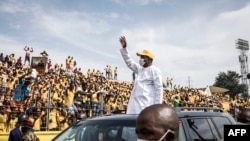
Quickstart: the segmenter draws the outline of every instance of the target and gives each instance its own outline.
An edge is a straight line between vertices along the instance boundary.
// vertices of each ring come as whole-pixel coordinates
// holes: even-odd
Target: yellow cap
[[[152,51],[145,49],[140,53],[137,53],[137,56],[146,56],[152,59],[154,58],[154,55]]]

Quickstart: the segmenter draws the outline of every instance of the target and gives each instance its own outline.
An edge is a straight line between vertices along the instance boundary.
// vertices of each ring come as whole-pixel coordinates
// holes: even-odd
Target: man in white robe
[[[145,108],[151,105],[156,104],[161,104],[163,100],[163,86],[161,72],[158,68],[152,65],[153,60],[154,58],[154,54],[150,51],[145,49],[143,52],[137,54],[140,58],[139,63],[135,63],[131,58],[127,49],[127,44],[125,36],[121,36],[120,40],[122,47],[120,51],[125,62],[128,67],[129,68],[134,72],[135,72],[137,76],[134,82],[134,86],[132,91],[130,97],[127,108],[126,114],[138,114]]]

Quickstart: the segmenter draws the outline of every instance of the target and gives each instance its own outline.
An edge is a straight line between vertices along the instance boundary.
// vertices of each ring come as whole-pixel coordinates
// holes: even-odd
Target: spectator
[[[10,56],[9,54],[9,63],[8,63],[10,67],[14,65],[16,62],[15,54],[11,54]]]
[[[5,111],[2,107],[0,110],[0,131],[2,132],[6,132],[7,126],[7,122],[8,116],[6,112],[6,109]]]
[[[106,67],[104,70],[105,70],[105,75],[106,73],[105,77],[108,78],[109,76],[109,66],[107,64]]]
[[[124,60],[127,65],[131,70],[137,74],[134,87],[130,97],[126,113],[129,114],[138,114],[140,111],[148,106],[155,104],[162,103],[163,99],[163,91],[162,78],[160,70],[152,64],[153,62],[154,56],[152,52],[148,50],[143,50],[143,52],[137,54],[140,58],[139,64],[135,63],[131,58],[126,47],[127,47],[127,44],[125,36],[121,36],[120,41],[122,46],[121,53]]]
[[[42,68],[46,67],[45,66],[45,65],[43,61],[44,60],[40,60],[40,61],[37,65],[37,67]]]
[[[113,73],[112,68],[113,67],[109,66],[108,71],[109,75],[108,78],[111,79],[113,78]]]
[[[48,70],[50,70],[52,66],[51,58],[50,60],[49,58],[47,66]]]
[[[71,61],[71,57],[69,55],[66,59],[66,71],[69,71],[70,69]]]
[[[46,51],[45,50],[39,54],[42,54],[40,55],[47,57],[48,55]]]
[[[22,102],[28,98],[29,96],[30,98],[30,94],[31,90],[29,86],[30,84],[30,82],[25,80],[23,77],[23,76],[19,78],[19,82],[15,90],[14,100],[17,102]]]
[[[137,141],[153,140],[162,141],[178,141],[179,129],[179,121],[178,116],[174,110],[170,107],[164,104],[156,104],[150,106],[146,108],[141,111],[137,118],[136,125],[136,133],[138,138]]]
[[[0,53],[0,61],[4,61],[4,57],[3,53]]]
[[[177,97],[176,95],[173,99],[173,106],[175,107],[179,107],[180,103],[178,95]]]
[[[117,80],[118,70],[117,66],[116,68],[115,66],[114,73],[114,80]]]
[[[20,57],[17,59],[16,68],[20,68],[22,65],[22,57]]]
[[[30,56],[33,51],[34,51],[32,47],[30,48],[26,46],[24,47],[25,55],[24,66],[26,63],[26,61],[28,61],[28,65],[30,65]]]

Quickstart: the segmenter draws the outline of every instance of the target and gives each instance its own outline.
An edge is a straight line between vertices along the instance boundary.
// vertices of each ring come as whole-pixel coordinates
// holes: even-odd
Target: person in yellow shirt
[[[10,56],[9,54],[9,66],[13,66],[16,62],[15,54],[11,54]]]
[[[58,119],[59,129],[61,131],[62,131],[67,128],[69,127],[69,125],[67,121],[67,113],[66,109],[60,109],[59,115],[57,121]]]
[[[75,65],[74,63],[76,62],[73,57],[74,56],[71,56],[70,61],[70,70],[72,71],[74,69]]]
[[[113,70],[111,66],[109,66],[108,70],[109,74],[108,78],[111,79],[112,79],[113,75]]]
[[[70,65],[71,59],[69,55],[66,59],[66,71],[69,71],[70,69]]]
[[[117,66],[116,68],[115,66],[114,73],[114,80],[117,80],[118,70]]]
[[[33,109],[33,113],[30,117],[29,115],[29,120],[30,120],[34,123],[33,130],[36,131],[40,131],[41,129],[42,122],[42,118],[45,114],[45,113],[43,110],[42,112],[40,108],[35,108]]]
[[[58,130],[58,124],[57,120],[59,115],[57,110],[54,108],[52,108],[49,114],[49,130],[52,131]]]
[[[66,105],[69,110],[70,114],[75,115],[75,113],[77,110],[74,104],[74,100],[75,90],[74,88],[76,88],[72,85],[70,85],[69,88],[66,88],[64,98],[64,105]]]
[[[10,113],[10,116],[7,122],[8,123],[7,132],[9,132],[16,127],[16,124],[18,120],[17,112],[15,111],[16,112],[12,111],[14,112]]]
[[[10,90],[14,90],[16,82],[14,78],[12,77],[11,76],[8,80],[8,85]]]
[[[2,110],[1,108],[0,115],[0,132],[6,132],[7,126],[7,120],[8,116],[3,108]]]

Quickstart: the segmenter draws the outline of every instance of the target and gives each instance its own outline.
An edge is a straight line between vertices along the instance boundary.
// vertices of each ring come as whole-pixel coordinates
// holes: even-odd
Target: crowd
[[[62,130],[79,120],[86,118],[118,112],[123,112],[126,110],[128,102],[133,86],[133,81],[129,82],[123,81],[117,79],[118,73],[118,68],[107,65],[104,70],[92,69],[88,69],[87,72],[82,72],[81,68],[77,66],[76,62],[72,56],[67,56],[65,64],[57,65],[59,64],[52,65],[51,60],[44,62],[46,71],[42,75],[38,73],[37,77],[32,80],[32,68],[30,64],[31,50],[26,48],[26,53],[24,63],[20,56],[17,60],[14,54],[8,55],[0,54],[0,132],[9,132],[14,129],[20,113],[26,113],[34,125],[33,129],[36,131],[49,131]],[[236,116],[241,109],[250,108],[250,101],[244,98],[238,97],[231,98],[223,93],[214,93],[208,96],[203,94],[201,89],[177,86],[172,87],[172,79],[168,78],[163,93],[163,103],[175,108],[179,106],[186,107],[196,107],[203,106],[223,108],[234,116]],[[15,100],[15,94],[21,91],[24,93],[23,100],[19,101]],[[16,89],[21,85],[27,89]],[[44,57],[48,57],[48,55],[45,51],[46,55],[41,55]]]

